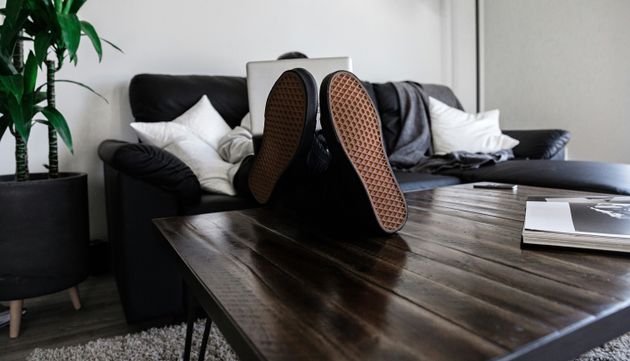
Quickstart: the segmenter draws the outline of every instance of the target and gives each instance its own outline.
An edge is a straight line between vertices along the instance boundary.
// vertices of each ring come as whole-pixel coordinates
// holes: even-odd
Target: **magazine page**
[[[547,202],[527,201],[526,206],[525,227],[523,228],[532,230],[553,232],[570,233],[575,232],[569,204],[565,202]]]
[[[526,201],[551,202],[583,203],[610,202],[615,202],[630,203],[630,196],[599,196],[577,197],[564,197],[560,196],[556,197],[540,196],[534,196],[532,197],[528,197]]]
[[[588,203],[569,203],[575,229],[578,232],[601,234],[623,235],[630,236],[630,203],[607,201],[608,202]]]

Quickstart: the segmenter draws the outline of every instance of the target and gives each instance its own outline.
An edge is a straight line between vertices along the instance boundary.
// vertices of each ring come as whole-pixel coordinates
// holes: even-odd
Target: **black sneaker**
[[[313,140],[316,124],[317,102],[317,85],[311,74],[304,69],[299,68],[284,72],[275,83],[268,97],[265,110],[265,121],[260,149],[257,153],[249,176],[249,188],[256,201],[262,204],[268,203],[281,178],[293,164],[301,162],[307,155]]]
[[[331,168],[343,189],[345,203],[350,205],[351,210],[345,212],[350,216],[360,217],[369,216],[378,230],[390,234],[402,228],[407,219],[407,205],[388,160],[382,138],[380,118],[372,100],[361,82],[354,74],[346,71],[339,71],[326,76],[320,88],[321,125],[332,157]]]

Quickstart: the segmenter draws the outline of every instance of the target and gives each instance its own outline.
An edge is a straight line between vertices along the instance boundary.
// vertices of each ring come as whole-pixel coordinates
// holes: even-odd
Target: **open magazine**
[[[624,196],[596,196],[594,197],[529,197],[526,204],[526,212],[524,228],[522,235],[524,244],[532,244],[582,248],[626,252],[630,252],[630,197]]]

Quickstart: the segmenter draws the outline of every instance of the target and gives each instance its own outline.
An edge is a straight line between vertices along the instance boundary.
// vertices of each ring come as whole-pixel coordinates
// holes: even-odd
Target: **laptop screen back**
[[[270,61],[260,61],[247,63],[247,80],[248,96],[252,129],[253,135],[262,135],[264,126],[264,117],[265,107],[268,95],[275,82],[280,76],[285,71],[296,68],[303,68],[309,71],[317,82],[318,90],[317,94],[319,94],[319,86],[324,78],[329,74],[338,70],[343,70],[352,71],[352,63],[350,57],[336,57],[332,58],[294,59]],[[320,128],[319,121],[318,128]]]

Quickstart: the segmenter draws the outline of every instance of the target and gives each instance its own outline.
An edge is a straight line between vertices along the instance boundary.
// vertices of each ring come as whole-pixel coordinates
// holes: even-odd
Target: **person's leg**
[[[289,188],[310,189],[321,182],[322,176],[328,168],[330,163],[330,154],[327,148],[325,140],[321,132],[317,132],[307,153],[306,157],[295,163],[286,172],[283,183],[289,183]],[[233,182],[236,192],[239,196],[247,198],[252,198],[253,196],[249,187],[249,178],[251,170],[255,160],[255,155],[249,155],[243,159],[239,168],[234,177]],[[303,194],[311,194],[307,191],[299,193]],[[286,195],[285,191],[285,197],[291,197]]]
[[[283,206],[298,210],[301,214],[318,217],[329,226],[342,227],[353,225],[388,233],[394,233],[405,224],[407,216],[407,206],[388,161],[383,145],[379,118],[375,106],[360,81],[351,73],[339,72],[329,75],[322,85],[320,94],[323,135],[314,137],[316,99],[312,93],[316,86],[310,74],[301,68],[284,73],[271,91],[267,104],[265,126],[260,152],[244,161],[235,178],[235,185],[239,194],[251,194],[262,204],[269,202],[273,193],[281,193],[280,202]],[[276,188],[285,188],[279,192]]]
[[[245,198],[252,198],[253,196],[249,187],[249,177],[254,160],[254,155],[249,155],[244,158],[241,163],[237,171],[234,176],[233,181],[233,185],[238,196]]]
[[[350,223],[359,226],[371,225],[373,229],[386,233],[395,233],[405,224],[407,217],[407,204],[396,180],[388,160],[383,143],[379,115],[370,97],[360,81],[351,72],[341,71],[331,74],[324,79],[320,89],[321,121],[323,130],[331,156],[331,163],[324,186],[327,200],[335,200],[335,208],[346,216]]]

